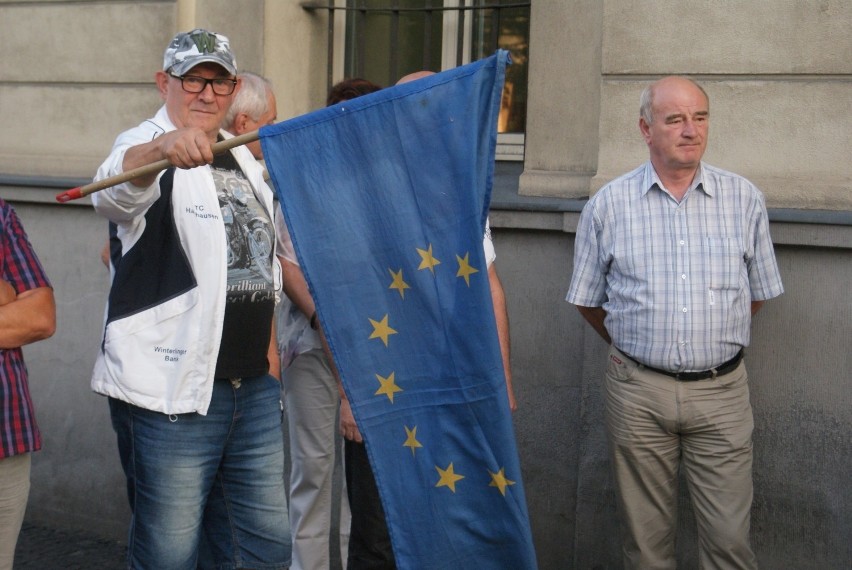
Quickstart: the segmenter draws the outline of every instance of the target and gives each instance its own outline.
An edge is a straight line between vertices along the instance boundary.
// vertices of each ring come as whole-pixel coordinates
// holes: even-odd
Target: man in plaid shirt
[[[763,194],[746,179],[702,162],[709,130],[709,99],[703,88],[687,77],[665,77],[647,87],[641,96],[639,128],[649,149],[650,161],[604,186],[585,206],[578,226],[572,280],[567,298],[611,347],[605,376],[607,431],[621,517],[625,533],[623,548],[625,569],[674,569],[679,470],[686,473],[698,528],[700,567],[707,569],[753,569],[758,566],[749,542],[750,512],[753,497],[752,464],[753,419],[743,350],[750,342],[751,318],[766,301],[784,292],[773,249]]]
[[[28,498],[31,453],[41,448],[41,438],[35,419],[27,381],[27,372],[22,353],[21,346],[53,336],[55,328],[55,306],[52,288],[29,242],[26,234],[16,213],[4,200],[0,199],[0,223],[2,227],[0,238],[0,570],[11,570],[18,534],[20,530]]]

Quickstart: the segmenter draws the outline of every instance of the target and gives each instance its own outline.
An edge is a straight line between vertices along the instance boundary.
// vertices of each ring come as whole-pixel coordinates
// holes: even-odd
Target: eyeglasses
[[[189,75],[179,76],[169,73],[170,76],[180,80],[183,90],[189,93],[199,93],[203,92],[208,84],[211,85],[214,94],[222,96],[226,96],[233,93],[237,83],[236,79],[217,78],[207,79],[199,76]]]

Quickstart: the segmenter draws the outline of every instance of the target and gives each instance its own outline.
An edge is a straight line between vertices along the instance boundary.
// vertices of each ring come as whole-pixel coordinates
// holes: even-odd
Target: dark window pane
[[[422,70],[440,71],[442,62],[443,11],[427,9],[444,7],[444,0],[348,0],[348,7],[371,9],[378,11],[347,11],[344,73],[345,77],[362,77],[383,86],[393,85],[403,75]],[[528,54],[530,7],[476,9],[476,6],[515,3],[519,0],[467,0],[466,5],[475,7],[459,14],[459,20],[468,23],[471,29],[470,62],[492,55],[498,47],[510,51],[513,63],[507,70],[502,106],[498,122],[498,131],[502,133],[523,133],[525,128],[527,99]],[[459,30],[448,30],[447,33],[459,34]],[[393,12],[394,7],[406,10]]]
[[[488,9],[475,11],[473,25],[473,60],[480,59],[493,53],[498,47],[507,50],[511,53],[512,63],[507,70],[502,104],[497,130],[502,133],[523,133],[525,129],[527,97],[528,58],[529,36],[529,7],[524,8]],[[488,0],[489,5],[510,3],[517,0]]]
[[[438,11],[402,11],[394,13],[389,9],[399,7],[422,9],[442,5],[442,0],[350,0],[349,6],[388,9],[379,12],[347,12],[347,22],[344,73],[345,77],[362,77],[383,86],[393,85],[403,75],[422,70],[440,71],[442,43],[442,13]]]

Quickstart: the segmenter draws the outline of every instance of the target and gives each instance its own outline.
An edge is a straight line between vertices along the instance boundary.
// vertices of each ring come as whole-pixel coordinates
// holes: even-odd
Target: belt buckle
[[[716,377],[715,370],[710,370],[706,371],[682,372],[671,374],[677,381],[684,382],[691,382],[700,381]],[[706,375],[709,371],[710,375]]]

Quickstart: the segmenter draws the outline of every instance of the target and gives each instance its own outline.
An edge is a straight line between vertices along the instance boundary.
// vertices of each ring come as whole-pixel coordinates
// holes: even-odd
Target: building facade
[[[263,73],[274,81],[281,120],[322,107],[328,83],[355,69],[385,74],[384,85],[411,66],[446,68],[476,56],[477,31],[498,30],[499,39],[525,44],[526,85],[517,84],[515,98],[525,100],[524,120],[502,136],[491,216],[499,269],[509,302],[515,383],[520,406],[515,419],[538,560],[542,569],[620,568],[618,529],[603,426],[601,383],[606,347],[564,299],[571,274],[574,231],[585,198],[610,179],[644,162],[648,153],[638,129],[638,95],[649,80],[683,72],[700,80],[710,95],[713,120],[706,161],[749,177],[767,196],[773,238],[787,292],[756,316],[748,361],[755,418],[755,494],[752,541],[763,568],[842,568],[852,559],[852,498],[847,479],[852,467],[852,305],[846,293],[852,278],[852,43],[852,4],[843,0],[701,1],[533,0],[528,3],[491,0],[331,0],[336,8],[453,8],[414,26],[402,12],[376,24],[358,20],[358,10],[329,10],[328,0],[0,1],[0,117],[0,195],[15,205],[56,289],[59,328],[54,338],[26,349],[33,394],[46,445],[34,458],[29,518],[122,539],[127,517],[125,490],[105,400],[89,392],[89,376],[100,339],[109,276],[98,257],[106,236],[106,222],[94,214],[87,200],[59,206],[55,193],[89,181],[118,133],[152,114],[161,105],[153,81],[165,46],[177,31],[203,26],[229,35],[241,69]],[[528,34],[474,16],[468,5],[527,4]],[[694,560],[696,546],[691,510],[684,500],[678,549],[682,560]],[[412,61],[408,39],[431,37],[430,57]],[[358,52],[375,66],[357,67]]]

